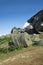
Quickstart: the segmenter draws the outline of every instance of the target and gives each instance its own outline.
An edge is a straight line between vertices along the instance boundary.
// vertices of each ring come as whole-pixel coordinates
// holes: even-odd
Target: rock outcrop
[[[27,47],[32,44],[32,42],[29,35],[27,34],[29,33],[23,32],[25,33],[21,33],[15,34],[17,33],[13,34],[12,35],[14,46],[19,47]]]
[[[31,17],[31,18],[27,21],[29,24],[27,27],[24,26],[25,28],[16,28],[16,27],[14,27],[12,28],[11,33],[10,35],[9,34],[7,38],[4,39],[3,37],[3,41],[5,41],[4,43],[2,41],[0,45],[0,48],[5,48],[5,49],[9,47],[13,48],[12,47],[17,47],[18,48],[18,47],[27,47],[31,45],[43,45],[43,10],[39,11],[38,13]],[[36,34],[36,33],[40,33],[40,34]],[[0,38],[1,41],[2,37]],[[9,39],[8,38],[9,38]],[[6,40],[5,40],[6,39]],[[7,40],[8,39],[8,40]],[[6,42],[7,41],[7,42]]]
[[[14,46],[19,47],[19,46],[26,47],[35,42],[35,43],[40,41],[43,37],[43,35],[41,38],[41,35],[39,35],[43,33],[43,10],[40,11],[29,19],[27,22],[29,23],[29,25],[23,29],[14,27],[11,31],[12,36],[13,40]],[[40,33],[40,34],[36,34],[36,33]],[[38,44],[39,46],[39,43]],[[43,43],[42,42],[42,44],[43,44]]]
[[[29,25],[32,25],[35,32],[39,33],[43,32],[43,10],[40,11],[29,19],[27,22],[31,24]]]

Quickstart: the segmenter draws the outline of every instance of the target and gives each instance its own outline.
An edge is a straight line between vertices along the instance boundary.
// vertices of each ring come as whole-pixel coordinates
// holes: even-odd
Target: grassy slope
[[[9,36],[5,36],[1,38],[0,39],[0,45],[10,41],[12,41],[12,40],[11,36],[7,37]]]
[[[1,58],[3,59],[3,58],[8,59],[6,58],[12,57],[13,60],[13,56],[17,57],[16,59],[17,60],[11,61],[4,63],[4,65],[43,65],[43,46],[31,46],[29,47],[18,51],[14,51],[7,55],[8,54],[3,54]],[[21,55],[26,57],[23,58],[21,57]],[[18,57],[19,55],[20,57],[18,59]],[[3,61],[1,59],[0,60]],[[17,55],[18,55],[18,56],[17,56]]]

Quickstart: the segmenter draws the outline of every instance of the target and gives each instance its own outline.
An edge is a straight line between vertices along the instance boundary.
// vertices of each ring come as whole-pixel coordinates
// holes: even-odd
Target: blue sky
[[[40,10],[43,9],[43,0],[0,0],[0,33],[1,35],[10,33],[11,29],[15,26],[18,27],[22,27],[27,20],[36,13]]]

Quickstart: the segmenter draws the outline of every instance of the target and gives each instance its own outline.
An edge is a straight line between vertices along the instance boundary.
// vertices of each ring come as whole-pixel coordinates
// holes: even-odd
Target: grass
[[[11,37],[4,36],[4,37],[0,39],[0,45],[7,42],[12,41],[12,37],[10,36]]]
[[[17,47],[11,47],[13,48],[9,47],[9,49],[4,49],[3,51],[3,48],[0,52],[0,59],[3,60],[10,57],[11,56],[16,53],[22,50],[24,48],[20,47],[16,48]]]

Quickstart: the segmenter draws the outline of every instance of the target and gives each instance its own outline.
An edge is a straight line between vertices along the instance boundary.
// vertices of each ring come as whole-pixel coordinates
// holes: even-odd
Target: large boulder
[[[30,25],[25,28],[25,32],[30,33],[28,34],[33,34],[34,32],[33,26],[31,25]]]
[[[31,40],[34,42],[36,42],[40,40],[40,38],[38,34],[35,34],[31,35]]]
[[[11,33],[14,33],[18,34],[18,29],[15,27],[13,27],[11,31]]]
[[[11,31],[12,34],[16,34],[15,33],[17,34],[20,33],[24,33],[25,31],[25,29],[13,27]]]
[[[39,33],[43,32],[43,10],[40,11],[29,19],[27,22],[31,24],[29,25],[32,25],[35,32],[35,33]]]
[[[26,33],[21,33],[15,34],[17,33],[13,34],[12,33],[13,42],[15,47],[21,47],[19,46],[23,47],[27,47],[32,44],[32,42],[29,35],[25,32]]]
[[[43,39],[40,40],[34,43],[34,45],[43,46]]]
[[[39,36],[40,39],[43,39],[43,33],[40,33]]]

